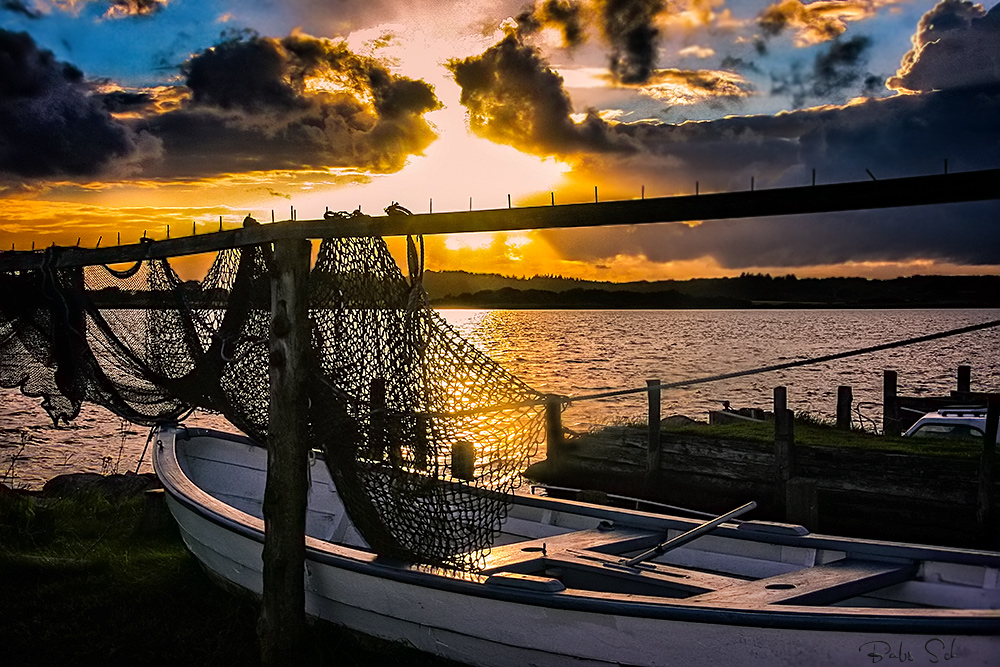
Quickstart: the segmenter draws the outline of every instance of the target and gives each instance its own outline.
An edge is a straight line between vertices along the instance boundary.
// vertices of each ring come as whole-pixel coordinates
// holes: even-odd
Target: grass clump
[[[182,542],[179,531],[170,517],[151,526],[143,521],[146,499],[142,493],[121,498],[88,489],[58,498],[10,491],[0,486],[0,625],[3,629],[3,665],[99,664],[106,667],[121,666],[189,665],[251,667],[261,664],[256,629],[260,602],[251,595],[220,587],[211,580]],[[318,622],[309,626],[307,653],[310,665],[347,667],[386,664],[440,666],[452,664],[401,644],[383,641]]]

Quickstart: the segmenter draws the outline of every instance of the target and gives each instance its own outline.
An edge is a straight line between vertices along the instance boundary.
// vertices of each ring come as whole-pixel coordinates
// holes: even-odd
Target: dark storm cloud
[[[987,14],[981,5],[961,0],[942,0],[922,17],[913,40],[913,48],[904,56],[898,73],[886,83],[891,89],[918,92],[1000,82],[1000,6],[996,6]]]
[[[1000,154],[1000,84],[968,86],[924,94],[865,100],[840,107],[828,106],[770,115],[732,116],[710,121],[682,123],[611,123],[591,115],[583,125],[571,123],[571,104],[560,79],[534,50],[509,37],[480,56],[452,64],[474,131],[495,141],[573,162],[580,177],[615,174],[619,182],[644,183],[671,192],[693,193],[696,179],[702,192],[748,190],[752,176],[758,187],[808,184],[814,167],[821,183],[866,180],[866,168],[880,178],[940,172],[945,158],[954,170],[995,168]],[[697,226],[641,227],[628,234],[598,230],[557,237],[565,256],[600,263],[621,254],[642,254],[657,262],[713,257],[724,267],[802,266],[850,261],[901,261],[930,258],[964,264],[996,264],[1000,250],[996,221],[1000,208],[996,202],[958,206],[770,220],[705,223]],[[861,72],[867,43],[857,38],[832,43],[817,59],[808,85],[818,93],[866,84]]]
[[[537,50],[523,43],[517,35],[511,34],[479,56],[449,61],[448,66],[462,90],[460,101],[468,109],[471,128],[477,135],[536,154],[554,154],[583,150],[604,150],[612,148],[606,124],[598,118],[592,116],[581,124],[575,124],[570,117],[572,105],[563,87],[563,79],[546,64]],[[628,150],[625,145],[613,148]]]
[[[877,80],[864,69],[867,62],[867,53],[872,41],[866,36],[857,36],[846,40],[835,39],[826,49],[820,51],[815,57],[811,70],[806,71],[799,65],[793,66],[790,72],[780,74],[772,73],[773,86],[771,92],[775,95],[791,95],[794,107],[801,107],[811,99],[829,101],[847,93],[849,97],[859,93],[870,93],[873,81]]]
[[[293,169],[313,167],[353,167],[380,172],[401,170],[408,156],[421,152],[436,136],[422,116],[441,106],[429,84],[392,74],[378,61],[352,53],[343,43],[298,34],[279,39],[244,34],[232,37],[192,58],[182,67],[191,98],[177,110],[143,119],[142,124],[164,141],[165,158],[156,175],[204,175],[274,169]]]
[[[31,8],[24,2],[20,0],[3,0],[0,4],[0,9],[16,13],[31,19],[36,19],[41,18],[42,14]]]
[[[613,48],[608,69],[623,83],[642,83],[648,80],[656,65],[656,53],[660,35],[659,29],[654,25],[655,19],[666,7],[666,0],[602,0],[597,4],[601,22],[601,31]]]
[[[588,39],[588,28],[594,28],[610,49],[608,64],[609,70],[618,81],[627,84],[639,84],[647,82],[656,69],[658,44],[661,37],[660,29],[656,25],[657,19],[669,9],[666,0],[542,0],[522,11],[516,18],[519,32],[526,37],[544,28],[555,28],[562,33],[565,46],[574,47]]]
[[[906,209],[758,219],[707,221],[695,226],[680,224],[646,225],[625,230],[579,229],[568,231],[547,231],[541,233],[553,247],[558,247],[564,256],[592,263],[609,262],[617,255],[641,255],[654,262],[680,262],[712,257],[722,268],[734,271],[764,267],[794,270],[819,265],[834,265],[852,262],[888,263],[927,260],[970,266],[994,266],[1000,262],[1000,227],[982,221],[997,218],[1000,208],[996,203],[972,203],[937,207],[917,207]]]
[[[746,190],[753,175],[759,186],[809,185],[811,168],[817,168],[819,183],[864,180],[866,168],[880,178],[940,172],[945,157],[953,170],[995,168],[1000,150],[1000,85],[873,100],[841,108],[806,110],[774,116],[734,117],[716,121],[668,126],[615,126],[618,131],[628,131],[645,149],[642,168],[630,167],[635,157],[595,161],[593,173],[632,173],[648,185],[655,175],[689,193],[698,178],[702,192]],[[970,265],[994,265],[1000,261],[1000,202],[737,221],[708,221],[696,226],[676,225],[635,228],[630,234],[610,234],[597,230],[549,239],[572,258],[594,262],[608,261],[619,254],[642,254],[654,262],[680,261],[712,256],[723,268],[797,267],[853,261],[892,262],[926,259]]]
[[[151,109],[154,105],[156,101],[152,94],[144,92],[137,92],[121,90],[113,91],[96,95],[106,110],[113,114],[118,113],[137,112]]]
[[[584,8],[581,3],[574,0],[545,0],[536,6],[524,10],[515,18],[521,32],[526,35],[534,33],[546,27],[554,27],[562,33],[564,44],[568,47],[574,47],[582,43],[586,37],[583,12]]]
[[[0,171],[15,177],[94,176],[122,161],[141,156],[140,140],[133,132],[111,117],[99,96],[92,94],[80,70],[70,64],[57,61],[51,51],[39,49],[29,34],[0,30]]]
[[[795,43],[800,46],[806,46],[836,39],[847,30],[847,22],[860,20],[874,15],[880,3],[876,0],[817,0],[813,2],[805,3],[800,0],[780,0],[765,8],[757,17],[757,24],[766,40],[787,31],[795,31]],[[761,48],[765,48],[761,42]]]

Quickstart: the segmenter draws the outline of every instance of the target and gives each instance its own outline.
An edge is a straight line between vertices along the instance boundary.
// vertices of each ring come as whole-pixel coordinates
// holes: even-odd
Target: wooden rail
[[[939,204],[1000,199],[1000,169],[834,184],[605,202],[373,217],[365,216],[328,220],[286,221],[200,235],[95,249],[65,247],[54,259],[54,267],[108,264],[212,252],[228,248],[257,245],[283,239],[388,236],[586,227],[775,216]],[[41,268],[44,253],[39,251],[4,251],[0,253],[0,271]]]

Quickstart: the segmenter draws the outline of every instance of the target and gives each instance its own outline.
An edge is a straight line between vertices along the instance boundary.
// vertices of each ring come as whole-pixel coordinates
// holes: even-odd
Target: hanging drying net
[[[474,570],[506,514],[508,497],[541,437],[543,424],[542,396],[465,341],[429,307],[421,286],[422,246],[408,238],[409,277],[402,274],[381,238],[324,239],[309,278],[310,353],[308,374],[308,446],[322,451],[348,512],[362,536],[377,553],[422,563]],[[0,384],[39,398],[53,420],[69,422],[78,415],[82,402],[91,401],[136,424],[151,425],[177,421],[194,408],[218,412],[251,437],[266,443],[268,430],[270,289],[270,245],[221,251],[202,281],[181,281],[166,260],[144,260],[123,271],[104,266],[53,269],[58,249],[47,249],[42,269],[0,274]]]

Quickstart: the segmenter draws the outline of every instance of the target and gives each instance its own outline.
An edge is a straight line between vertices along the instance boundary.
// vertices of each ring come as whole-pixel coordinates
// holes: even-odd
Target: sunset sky
[[[509,194],[516,205],[591,201],[595,185],[607,200],[694,193],[749,189],[809,184],[813,168],[820,184],[900,176],[959,171],[1000,167],[1000,8],[957,0],[606,0],[239,0],[0,0],[0,248],[109,244],[149,236],[182,235],[238,225],[248,212],[263,221],[287,219],[294,205],[298,219],[320,218],[326,208],[380,214],[393,200],[416,212],[505,207]],[[727,276],[753,272],[889,277],[908,274],[1000,274],[1000,202],[844,214],[427,238],[428,267],[526,276],[540,273],[614,281]]]

